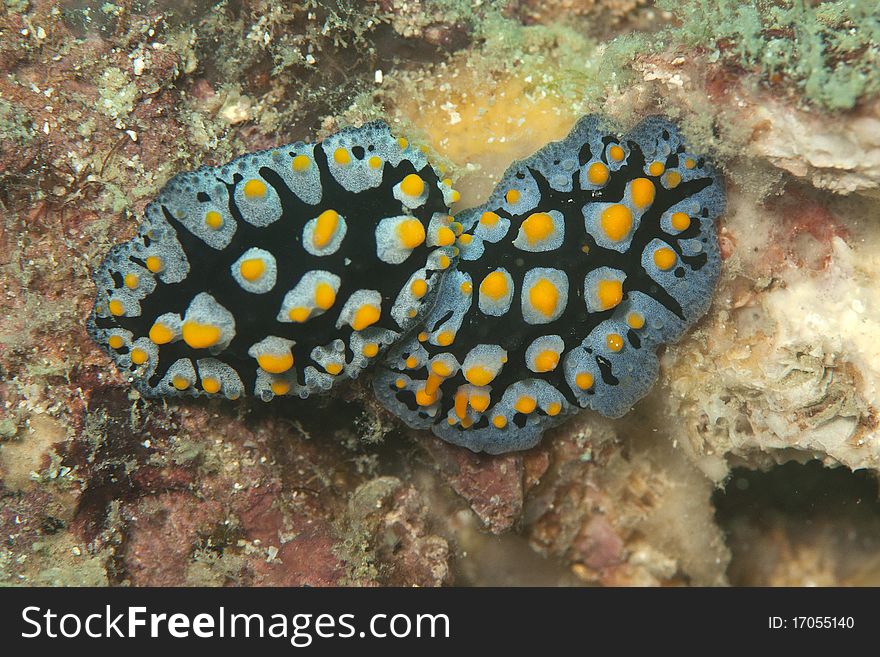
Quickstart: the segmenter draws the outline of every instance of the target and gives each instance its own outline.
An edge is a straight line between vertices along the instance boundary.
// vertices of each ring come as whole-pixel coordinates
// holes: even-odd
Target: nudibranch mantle
[[[429,429],[446,441],[493,454],[535,446],[544,431],[585,407],[610,417],[620,417],[651,388],[658,375],[657,346],[675,340],[707,310],[720,272],[720,255],[714,220],[723,212],[725,199],[721,180],[705,159],[688,151],[675,125],[659,117],[650,117],[621,139],[603,129],[598,116],[583,117],[564,140],[549,144],[530,157],[511,166],[485,205],[457,214],[462,230],[461,258],[454,271],[446,275],[422,330],[394,344],[373,380],[378,398],[411,427]]]
[[[133,379],[135,387],[146,396],[218,395],[233,399],[251,393],[267,401],[286,394],[304,398],[330,389],[339,381],[355,377],[420,320],[430,308],[443,273],[454,257],[454,247],[431,244],[430,225],[444,226],[452,222],[447,212],[454,191],[440,180],[422,151],[392,136],[387,124],[377,122],[333,134],[315,146],[297,143],[241,157],[222,167],[208,167],[175,176],[147,208],[139,232],[131,241],[114,247],[94,276],[99,293],[89,323],[90,334]]]
[[[380,122],[343,130],[314,145],[298,143],[244,156],[228,164],[175,176],[148,207],[137,237],[114,248],[94,275],[99,291],[88,331],[147,396],[303,397],[329,390],[382,359],[372,381],[378,400],[407,424],[473,450],[498,453],[532,447],[546,430],[586,407],[610,417],[622,416],[658,378],[657,346],[678,339],[708,308],[721,267],[715,220],[724,210],[722,180],[705,158],[688,151],[674,123],[651,116],[622,138],[605,129],[599,116],[587,116],[562,140],[511,166],[486,204],[451,217],[448,206],[458,198],[448,180],[441,180],[422,153]]]

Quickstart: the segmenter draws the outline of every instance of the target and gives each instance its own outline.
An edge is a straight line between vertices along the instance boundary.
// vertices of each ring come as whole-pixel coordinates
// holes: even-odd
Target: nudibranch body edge
[[[650,389],[658,375],[657,347],[678,339],[708,309],[721,267],[715,220],[724,211],[725,195],[720,177],[706,159],[688,150],[674,124],[661,117],[649,117],[621,138],[592,115],[580,120],[569,135],[510,167],[486,204],[450,216],[449,207],[457,197],[448,179],[442,180],[422,153],[380,122],[343,130],[314,145],[298,143],[244,156],[222,167],[208,167],[174,177],[147,210],[137,237],[113,249],[95,274],[99,295],[89,322],[89,332],[147,396],[303,397],[327,391],[378,362],[372,383],[379,401],[407,424],[478,452],[500,453],[535,446],[544,431],[584,408],[619,418]]]

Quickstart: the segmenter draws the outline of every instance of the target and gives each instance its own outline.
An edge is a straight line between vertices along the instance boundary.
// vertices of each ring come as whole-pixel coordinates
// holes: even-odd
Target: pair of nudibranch
[[[139,232],[131,241],[114,247],[95,275],[99,295],[88,325],[92,336],[147,396],[299,397],[325,392],[371,367],[376,397],[409,426],[429,429],[447,441],[492,454],[536,445],[543,431],[585,407],[616,418],[647,392],[657,376],[657,346],[677,339],[707,309],[719,274],[720,256],[714,221],[724,209],[723,183],[704,158],[688,150],[674,124],[651,116],[622,138],[603,129],[599,117],[582,118],[568,137],[511,166],[486,204],[450,216],[449,207],[458,197],[448,180],[441,180],[423,153],[380,122],[343,130],[316,144],[297,143],[240,157],[229,164],[176,175],[147,208]]]

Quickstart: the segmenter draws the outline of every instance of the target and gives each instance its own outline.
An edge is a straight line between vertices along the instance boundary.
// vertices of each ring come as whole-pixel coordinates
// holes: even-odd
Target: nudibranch
[[[113,248],[94,276],[99,292],[89,325],[91,335],[133,379],[135,387],[146,396],[210,395],[234,399],[249,393],[266,400],[285,395],[304,397],[331,389],[338,381],[355,377],[412,328],[430,308],[445,269],[451,265],[455,252],[452,246],[432,243],[429,228],[451,222],[448,206],[456,192],[439,178],[421,150],[393,136],[385,123],[370,123],[360,128],[343,130],[314,145],[298,143],[240,157],[227,165],[176,175],[147,208],[136,238]]]
[[[89,324],[90,333],[146,395],[257,396],[267,401],[286,394],[305,398],[356,376],[378,360],[372,386],[382,404],[409,425],[476,451],[498,453],[533,447],[544,431],[586,407],[611,418],[621,416],[650,389],[658,375],[657,347],[678,339],[708,308],[721,267],[715,223],[726,203],[722,182],[709,162],[686,147],[674,123],[651,116],[623,137],[605,129],[599,116],[587,116],[564,139],[511,166],[485,205],[450,216],[449,207],[458,197],[448,180],[441,180],[422,152],[378,122],[344,130],[313,146],[299,143],[239,158],[227,165],[175,176],[149,206],[137,237],[113,249],[95,275],[99,293]]]
[[[529,158],[510,167],[488,201],[480,207],[458,214],[460,259],[443,280],[434,305],[419,330],[395,344],[373,381],[378,398],[412,428],[430,428],[441,438],[476,451],[498,453],[535,446],[544,431],[585,407],[610,417],[620,417],[649,390],[658,375],[657,346],[677,338],[708,309],[721,266],[714,219],[724,210],[724,195],[721,180],[704,158],[688,151],[674,124],[657,117],[648,118],[622,139],[602,129],[597,116],[584,117],[564,140],[547,145]]]

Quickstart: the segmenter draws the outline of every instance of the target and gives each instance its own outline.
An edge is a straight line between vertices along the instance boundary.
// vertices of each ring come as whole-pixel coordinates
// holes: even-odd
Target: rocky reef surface
[[[0,8],[0,393],[0,584],[126,585],[763,584],[880,584],[880,437],[877,418],[880,384],[880,16],[872,1],[758,4],[621,0],[398,0],[273,3],[266,0],[96,3],[7,0]],[[84,322],[95,295],[89,274],[112,244],[132,237],[143,208],[172,174],[276,144],[322,136],[344,125],[380,117],[434,154],[462,192],[461,209],[483,201],[509,163],[566,134],[580,114],[605,113],[625,129],[652,112],[675,117],[697,151],[710,153],[725,175],[730,205],[719,225],[725,261],[713,305],[694,331],[662,353],[660,383],[626,417],[612,422],[586,412],[552,432],[533,450],[494,457],[473,454],[402,426],[373,402],[366,381],[333,397],[275,403],[141,400],[86,334]]]

